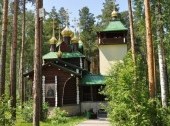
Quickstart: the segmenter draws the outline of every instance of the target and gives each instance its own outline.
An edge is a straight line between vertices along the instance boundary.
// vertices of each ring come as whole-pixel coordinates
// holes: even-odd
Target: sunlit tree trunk
[[[160,79],[161,95],[162,105],[163,107],[167,107],[168,106],[167,91],[168,93],[167,89],[168,90],[167,82],[167,78],[166,65],[165,56],[163,44],[163,30],[162,17],[161,6],[161,2],[162,1],[158,0],[158,7],[157,5],[158,9],[158,33],[157,31],[159,40],[158,43],[158,53],[159,65]]]
[[[40,45],[41,47],[40,40],[40,21],[39,14],[40,0],[36,0],[36,4],[35,21],[35,44],[34,51],[35,49],[34,56],[34,75],[33,92],[33,126],[39,126],[40,116],[40,88],[39,89],[40,85],[40,64],[41,66],[40,61]]]
[[[131,43],[131,47],[132,57],[134,64],[136,64],[135,57],[135,44],[134,33],[133,20],[132,6],[131,0],[128,0],[128,3],[129,15],[130,29]]]
[[[150,98],[155,98],[155,79],[154,74],[155,76],[154,71],[154,60],[153,49],[152,34],[151,23],[150,8],[150,1],[148,0],[144,0],[145,12],[145,17],[146,33],[146,39],[147,53],[147,57],[148,73],[149,89]]]
[[[2,25],[2,33],[1,31],[2,35],[1,42],[1,46],[0,61],[0,96],[2,96],[5,92],[5,70],[6,56],[6,52],[7,36],[7,31],[8,15],[8,0],[3,0],[3,10]]]
[[[17,24],[18,18],[18,0],[14,0],[14,8],[13,23],[13,28],[12,39],[11,52],[10,67],[10,87],[11,103],[11,107],[15,109],[13,110],[12,114],[13,118],[16,119],[16,65],[17,49],[17,30],[18,32],[17,28],[18,22]]]
[[[24,57],[24,51],[25,45],[24,47],[25,43],[25,0],[23,0],[23,13],[22,28],[22,42],[21,49],[20,62],[20,66],[19,79],[20,91],[21,105],[23,108],[24,98],[24,91],[25,93],[24,89],[25,90],[23,74],[24,69],[23,65]]]

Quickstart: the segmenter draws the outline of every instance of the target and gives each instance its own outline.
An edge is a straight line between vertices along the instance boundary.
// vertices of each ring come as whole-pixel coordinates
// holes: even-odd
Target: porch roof
[[[87,74],[83,76],[80,82],[81,85],[103,85],[105,82],[105,76],[101,75],[91,74]]]

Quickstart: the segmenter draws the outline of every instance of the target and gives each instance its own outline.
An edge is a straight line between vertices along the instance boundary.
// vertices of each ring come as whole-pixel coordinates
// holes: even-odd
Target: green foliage
[[[43,103],[43,104],[42,108],[43,106],[42,111],[43,115],[42,118],[43,116],[43,121],[47,119],[49,106],[47,102]]]
[[[112,19],[111,14],[113,10],[114,6],[113,0],[105,0],[105,3],[104,1],[103,6],[101,18],[101,24],[104,26],[106,26],[111,20]]]
[[[23,120],[25,120],[27,122],[32,122],[33,114],[33,106],[32,108],[33,104],[31,99],[30,101],[28,101],[24,103],[24,107],[22,111],[22,116]]]
[[[14,125],[14,120],[12,118],[12,108],[10,106],[10,102],[8,98],[7,97],[3,97],[3,99],[1,96],[0,101],[0,125],[3,126],[3,125],[12,126]]]
[[[53,116],[51,121],[52,125],[56,125],[60,123],[64,123],[68,122],[69,118],[68,116],[67,118],[68,114],[65,110],[61,110],[61,109],[57,107],[56,109],[55,107],[55,111],[54,116]]]
[[[20,117],[22,117],[24,121],[28,122],[32,122],[33,116],[33,101],[31,100],[28,101],[24,103],[24,107],[21,111],[20,109],[21,113],[22,116]],[[42,109],[43,113],[43,120],[46,120],[47,118],[48,109],[49,107],[47,103],[43,103],[43,111]]]
[[[83,117],[78,117],[74,116],[76,117],[70,117],[68,122],[66,123],[54,124],[54,126],[75,126],[84,120],[86,119]],[[21,120],[17,120],[16,125],[17,126],[32,126],[32,123],[24,122]],[[40,122],[40,126],[52,126],[51,121],[52,120],[47,120],[44,122]]]
[[[107,78],[106,82],[106,86],[103,92],[107,97],[109,101],[109,104],[107,108],[108,114],[110,120],[114,126],[152,126],[162,124],[166,126],[169,124],[168,121],[168,116],[167,116],[169,112],[162,108],[161,109],[160,102],[157,100],[150,100],[148,94],[148,87],[146,84],[145,72],[145,67],[141,63],[142,61],[140,57],[137,58],[137,62],[136,71],[135,73],[135,68],[131,58],[131,57],[130,53],[124,60],[124,62],[119,63],[114,66],[110,72],[110,77]]]
[[[95,19],[94,14],[90,13],[90,11],[88,7],[83,7],[80,11],[79,9],[79,13],[80,19],[79,17],[80,23],[80,27],[82,30],[81,36],[81,40],[83,41],[84,48],[84,52],[87,57],[91,57],[95,55],[97,53],[95,53],[97,49],[97,45],[95,41],[96,39],[95,23],[94,25],[95,21]]]

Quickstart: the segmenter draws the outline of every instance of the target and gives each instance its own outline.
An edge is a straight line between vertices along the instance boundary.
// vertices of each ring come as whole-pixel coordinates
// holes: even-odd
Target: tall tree
[[[43,120],[43,107],[42,92],[42,80],[41,82],[42,78],[42,48],[43,36],[42,38],[43,32],[43,20],[40,20],[40,31],[39,29],[40,35],[40,53],[39,51],[40,55],[40,86],[39,84],[40,92],[40,119]],[[39,8],[43,8],[43,0],[40,0],[39,3]]]
[[[1,46],[0,62],[0,96],[2,96],[5,92],[5,71],[6,55],[6,51],[7,35],[7,31],[8,15],[8,0],[3,0],[3,12],[2,31]]]
[[[36,10],[35,14],[36,12],[35,19],[35,44],[34,51],[35,49],[34,56],[34,75],[33,92],[33,126],[39,126],[40,116],[40,88],[39,88],[41,83],[39,82],[41,81],[40,78],[40,73],[41,75],[40,68],[41,63],[40,60],[41,60],[40,55],[40,50],[41,46],[40,39],[40,21],[39,12],[40,4],[40,0],[36,0]]]
[[[157,32],[158,36],[158,53],[159,65],[160,79],[161,95],[162,105],[163,107],[167,107],[168,105],[168,98],[167,94],[168,90],[167,81],[166,63],[164,49],[164,41],[163,43],[164,36],[163,27],[162,12],[161,0],[158,0],[157,5],[158,3],[157,8],[158,12],[157,16],[158,14],[157,20],[158,18],[157,22],[158,20],[157,24],[158,28]]]
[[[148,0],[144,0],[145,13],[145,17],[146,33],[146,37],[147,53],[147,60],[148,70],[148,74],[149,88],[150,98],[155,98],[155,79],[154,74],[155,76],[154,67],[154,57],[153,48],[152,35],[151,22],[150,7],[150,1]]]
[[[80,19],[79,17],[80,22],[79,24],[81,29],[82,29],[81,35],[81,39],[83,42],[84,48],[84,52],[86,56],[90,58],[92,63],[90,64],[92,65],[91,68],[91,72],[95,72],[97,68],[95,68],[93,64],[94,64],[95,60],[94,60],[98,53],[97,51],[98,51],[96,40],[96,32],[94,28],[95,28],[95,23],[94,25],[95,21],[94,14],[90,13],[90,11],[88,7],[83,7],[80,11],[79,9],[79,13]],[[96,64],[95,64],[96,66],[98,65]]]
[[[100,15],[101,19],[102,26],[106,26],[110,21],[111,20],[112,20],[111,14],[113,10],[113,9],[115,6],[115,2],[112,0],[105,0],[105,2],[103,4],[102,14],[101,17]]]
[[[79,13],[80,19],[79,17],[80,23],[80,27],[82,30],[81,36],[82,40],[84,43],[85,48],[84,49],[86,57],[87,55],[88,57],[93,56],[94,52],[94,51],[96,48],[96,44],[95,42],[96,38],[96,34],[94,30],[94,25],[95,21],[94,14],[90,13],[89,8],[87,7],[83,7],[80,11],[79,9]]]
[[[10,87],[11,103],[11,107],[14,108],[12,115],[15,120],[16,118],[16,66],[17,50],[17,35],[18,29],[17,31],[18,22],[17,24],[18,18],[18,0],[14,0],[14,8],[13,23],[13,31],[12,36],[13,40],[12,38],[11,50],[10,71]]]
[[[130,29],[131,42],[131,46],[132,58],[135,65],[135,44],[134,33],[133,20],[133,15],[132,8],[132,4],[131,0],[128,0],[128,3],[129,15]]]
[[[59,10],[59,18],[61,25],[62,28],[66,26],[66,23],[68,23],[68,17],[66,16],[69,16],[65,13],[68,13],[67,10],[66,11],[64,7],[61,7]],[[54,14],[54,13],[53,12],[53,14]]]
[[[0,1],[0,20],[1,18],[3,12],[1,11],[3,11],[2,7],[3,3],[3,1]],[[2,22],[0,21],[0,25]]]
[[[21,50],[20,59],[20,63],[19,78],[20,92],[21,100],[21,104],[23,108],[24,98],[25,95],[24,94],[25,92],[24,89],[25,91],[24,80],[23,76],[24,68],[23,64],[24,65],[23,63],[24,59],[24,55],[25,41],[25,24],[26,22],[25,17],[25,13],[26,7],[25,9],[26,0],[21,1],[24,3],[22,3],[23,5],[23,15],[22,19],[23,17],[22,22],[22,39]]]

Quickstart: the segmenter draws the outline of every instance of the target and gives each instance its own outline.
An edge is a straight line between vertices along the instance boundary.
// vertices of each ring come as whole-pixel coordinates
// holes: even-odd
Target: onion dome
[[[58,58],[61,58],[62,57],[62,53],[60,49],[60,45],[59,44],[59,49],[57,53]]]
[[[71,40],[72,43],[78,43],[79,39],[74,32],[74,36]]]
[[[63,43],[62,42],[62,40],[60,39],[56,42],[59,44]]]
[[[57,53],[58,58],[61,58],[62,56],[62,52],[59,50]]]
[[[83,47],[83,43],[80,38],[78,42],[79,46],[79,50],[80,49]]]
[[[56,44],[57,42],[57,38],[56,40],[55,36],[52,36],[52,37],[49,41],[50,44]]]
[[[74,37],[74,32],[71,32],[73,33],[69,36],[72,38]]]
[[[113,11],[111,14],[113,18],[117,18],[118,14],[118,12],[114,10]]]
[[[49,41],[50,44],[56,44],[57,42],[57,40],[55,36],[54,25],[54,18],[53,21],[53,33],[52,37]]]
[[[71,37],[73,33],[68,27],[67,25],[61,33],[63,37]]]

